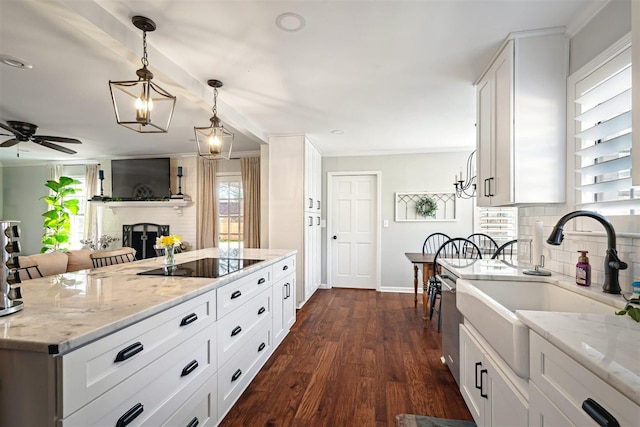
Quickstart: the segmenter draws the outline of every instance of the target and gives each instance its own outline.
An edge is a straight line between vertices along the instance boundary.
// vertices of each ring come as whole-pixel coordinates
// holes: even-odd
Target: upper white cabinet
[[[631,1],[632,19],[632,64],[640,64],[640,2]],[[632,68],[632,95],[633,99],[632,104],[634,107],[632,111],[633,118],[632,129],[640,129],[640,93],[640,66],[636,66]],[[633,141],[632,156],[632,185],[640,185],[640,131],[634,131],[632,134]]]
[[[568,57],[565,38],[561,29],[511,34],[476,85],[477,95],[477,187],[478,206],[501,206],[534,203],[559,203],[565,201],[566,139],[566,84]]]
[[[296,304],[299,308],[307,301],[319,286],[321,281],[321,184],[322,180],[321,155],[309,139],[302,135],[286,135],[269,138],[269,247],[274,248],[297,250],[296,269]]]

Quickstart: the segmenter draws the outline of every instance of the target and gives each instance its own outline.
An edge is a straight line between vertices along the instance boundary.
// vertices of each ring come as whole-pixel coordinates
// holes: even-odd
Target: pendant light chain
[[[149,65],[147,51],[147,42],[146,38],[147,32],[143,30],[143,57],[141,58],[141,62],[144,68],[145,68]]]
[[[213,106],[212,111],[214,117],[217,116],[217,100],[218,92],[217,88],[214,87],[213,94],[214,92],[214,102]]]

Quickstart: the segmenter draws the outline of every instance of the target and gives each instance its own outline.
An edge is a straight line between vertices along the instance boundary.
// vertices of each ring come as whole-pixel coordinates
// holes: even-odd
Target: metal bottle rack
[[[20,287],[12,286],[21,281],[15,273],[17,265],[16,258],[21,249],[19,240],[21,232],[19,226],[20,221],[0,220],[0,229],[3,231],[0,234],[0,268],[2,271],[0,275],[0,316],[8,315],[19,311],[24,308],[23,302],[18,300],[21,298]]]

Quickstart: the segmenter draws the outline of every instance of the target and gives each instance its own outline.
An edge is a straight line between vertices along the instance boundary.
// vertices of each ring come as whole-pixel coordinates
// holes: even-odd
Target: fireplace
[[[169,235],[169,225],[161,225],[150,223],[137,223],[139,224],[123,225],[123,246],[131,247],[136,250],[136,259],[145,259],[147,258],[156,257],[156,253],[154,249],[155,242],[157,237],[165,235]]]

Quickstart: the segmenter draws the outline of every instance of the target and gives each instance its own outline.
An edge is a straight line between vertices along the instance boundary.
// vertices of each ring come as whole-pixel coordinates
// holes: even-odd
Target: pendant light
[[[455,188],[455,193],[456,197],[466,199],[476,196],[476,176],[474,173],[474,164],[475,166],[474,158],[476,151],[474,150],[470,155],[467,161],[467,179],[465,180],[463,176],[463,172],[461,170],[459,180],[457,175],[455,176],[455,180],[454,184]]]
[[[140,133],[167,133],[175,106],[176,98],[159,86],[152,82],[153,74],[148,68],[146,33],[156,30],[156,25],[151,19],[141,16],[133,16],[132,21],[134,26],[143,31],[143,45],[142,68],[136,71],[139,80],[125,81],[109,81],[111,95],[116,117],[117,123],[128,128]]]
[[[194,127],[198,150],[198,154],[202,157],[210,159],[230,159],[234,136],[233,134],[224,128],[217,116],[217,101],[218,89],[224,85],[221,81],[212,79],[207,81],[208,85],[213,87],[214,100],[212,109],[213,115],[210,119],[210,125],[207,127]]]

